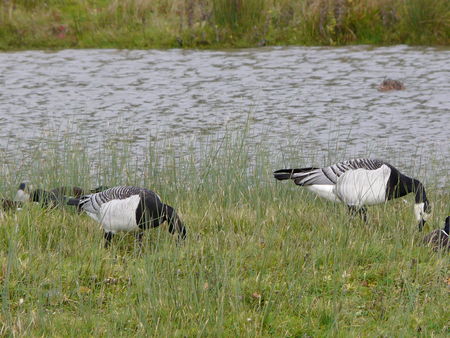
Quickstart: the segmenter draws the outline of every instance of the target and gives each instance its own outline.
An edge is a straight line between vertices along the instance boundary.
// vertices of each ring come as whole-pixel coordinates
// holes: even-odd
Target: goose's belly
[[[349,171],[340,176],[335,187],[335,191],[340,200],[348,205],[355,206],[371,205],[375,204],[384,203],[386,200],[386,187],[390,174],[390,168],[384,164],[383,166],[376,170],[357,169],[355,170]]]
[[[99,213],[99,220],[104,228],[105,232],[111,232],[113,233],[121,231],[131,231],[138,230],[138,225],[136,221],[136,209],[139,203],[140,199],[139,195],[134,195],[126,199],[110,201],[101,205]]]
[[[319,196],[326,199],[336,202],[340,201],[338,197],[336,195],[334,191],[335,187],[334,185],[311,185],[309,186],[305,186],[306,189],[315,193]]]

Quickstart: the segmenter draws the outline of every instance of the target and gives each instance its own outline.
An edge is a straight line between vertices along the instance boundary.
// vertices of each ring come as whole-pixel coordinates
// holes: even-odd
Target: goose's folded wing
[[[302,173],[294,174],[292,178],[293,178],[295,184],[302,186],[315,185],[335,185],[337,178],[337,176],[331,173],[325,168],[320,168],[306,173]]]
[[[312,185],[334,185],[340,176],[346,172],[352,170],[360,169],[375,170],[381,167],[385,163],[381,161],[373,159],[354,159],[352,160],[340,162],[324,168],[314,168],[309,171],[301,171],[297,173],[293,173],[291,177],[297,185],[305,186]]]
[[[131,186],[118,186],[103,191],[101,192],[83,196],[80,199],[79,205],[88,213],[95,213],[99,211],[101,206],[105,203],[115,200],[125,199],[138,194],[144,189],[140,188]]]

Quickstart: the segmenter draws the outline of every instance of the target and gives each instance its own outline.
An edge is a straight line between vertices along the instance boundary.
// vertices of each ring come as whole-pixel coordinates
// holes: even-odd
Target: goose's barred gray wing
[[[114,199],[125,199],[133,195],[137,195],[143,191],[147,191],[147,193],[150,193],[150,191],[143,188],[141,188],[133,186],[117,186],[119,187],[114,187],[98,193],[97,193],[93,195],[98,195],[99,197],[103,202],[104,203]]]
[[[360,169],[375,170],[379,168],[385,163],[382,161],[374,159],[353,159],[346,161],[340,162],[327,167],[319,168],[284,169],[280,170],[274,172],[275,178],[280,179],[287,179],[289,178],[294,180],[295,184],[302,186],[315,185],[335,185],[339,177],[346,172],[350,170]]]
[[[102,204],[106,203],[113,200],[120,200],[128,198],[134,195],[138,195],[142,193],[149,195],[155,194],[151,191],[143,188],[132,186],[118,186],[96,193],[84,196],[80,198],[79,205],[85,210],[89,212],[95,212],[99,210]]]

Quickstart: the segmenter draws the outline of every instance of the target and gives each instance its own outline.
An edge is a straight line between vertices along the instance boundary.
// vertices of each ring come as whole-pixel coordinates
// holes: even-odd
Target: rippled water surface
[[[81,137],[94,137],[106,133],[112,121],[119,121],[123,130],[129,130],[138,144],[153,135],[199,137],[203,135],[217,135],[227,130],[239,129],[250,119],[252,134],[258,140],[264,139],[278,151],[281,145],[291,142],[327,152],[338,137],[351,154],[366,153],[369,146],[371,154],[384,158],[383,153],[375,145],[385,144],[407,158],[433,152],[441,155],[445,166],[449,167],[450,85],[450,51],[446,49],[398,46],[377,48],[356,46],[341,48],[321,48],[301,47],[253,49],[226,51],[144,50],[67,50],[56,52],[29,51],[0,54],[0,146],[5,148],[8,144],[30,142],[50,125],[57,128],[74,122],[81,123]],[[406,90],[393,92],[378,92],[375,87],[387,76],[404,82]]]

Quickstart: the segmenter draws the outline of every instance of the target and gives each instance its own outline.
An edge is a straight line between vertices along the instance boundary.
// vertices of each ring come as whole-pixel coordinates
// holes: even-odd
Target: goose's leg
[[[359,208],[358,212],[360,216],[365,223],[367,223],[367,208],[365,206],[361,206],[363,207]]]
[[[425,223],[425,219],[424,221],[423,219],[419,221],[418,228],[420,232],[423,230],[423,227]]]
[[[111,243],[111,241],[113,237],[113,233],[111,232],[105,232],[104,235],[105,242],[104,247],[107,248],[108,248]]]
[[[358,211],[357,207],[349,205],[348,206],[348,210],[351,216],[354,217]]]
[[[143,243],[142,239],[144,234],[144,231],[143,230],[139,230],[139,231],[135,233],[135,237],[138,243],[138,245],[141,249],[143,244]]]
[[[348,208],[349,212],[352,217],[356,216],[356,214],[360,214],[359,215],[364,222],[367,223],[367,208],[364,206],[361,207],[351,206],[349,204]]]

